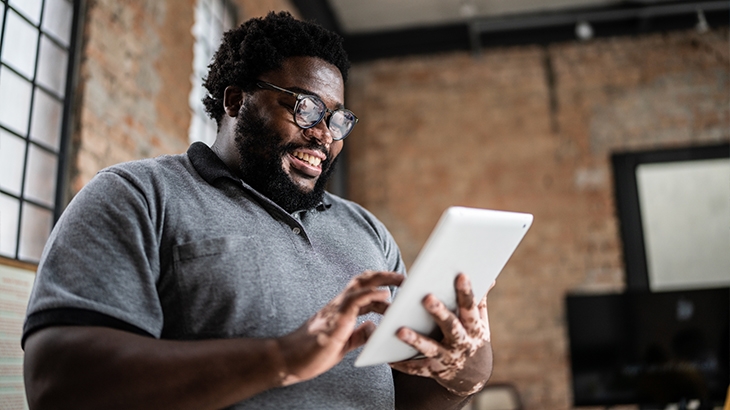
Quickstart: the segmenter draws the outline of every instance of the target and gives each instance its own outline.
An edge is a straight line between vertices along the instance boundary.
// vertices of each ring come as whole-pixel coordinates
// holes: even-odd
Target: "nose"
[[[304,134],[306,138],[310,139],[315,139],[322,145],[329,149],[329,145],[330,146],[334,140],[330,130],[327,125],[327,118],[325,117],[317,124],[313,127],[304,130]]]

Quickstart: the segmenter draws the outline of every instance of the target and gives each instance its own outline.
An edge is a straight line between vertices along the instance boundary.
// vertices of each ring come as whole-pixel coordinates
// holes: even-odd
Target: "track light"
[[[577,38],[582,41],[586,41],[593,38],[594,33],[593,28],[589,22],[585,21],[581,21],[576,24],[575,33]]]
[[[697,31],[697,32],[702,33],[709,31],[709,25],[706,20],[704,13],[702,9],[698,9],[697,12],[697,23],[695,27]]]

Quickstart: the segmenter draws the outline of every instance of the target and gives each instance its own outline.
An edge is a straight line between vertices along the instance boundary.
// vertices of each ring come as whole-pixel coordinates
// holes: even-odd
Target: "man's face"
[[[241,159],[240,170],[243,180],[290,212],[295,210],[309,208],[321,201],[325,184],[333,169],[333,165],[343,146],[343,141],[333,141],[324,119],[313,128],[303,130],[295,124],[292,113],[296,97],[280,92],[264,89],[245,94],[242,106],[238,113],[236,129],[236,143]],[[281,69],[262,75],[259,79],[295,92],[316,95],[331,109],[342,107],[344,98],[344,88],[341,74],[336,67],[317,58],[307,57],[294,57],[286,60]]]

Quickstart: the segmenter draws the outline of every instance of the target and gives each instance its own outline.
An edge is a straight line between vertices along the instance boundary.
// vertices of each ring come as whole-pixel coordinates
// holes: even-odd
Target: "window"
[[[37,263],[52,227],[61,210],[59,182],[63,180],[63,161],[67,137],[71,85],[69,80],[73,63],[74,36],[78,4],[70,0],[0,0],[0,242],[0,256],[32,263]]]
[[[209,145],[214,142],[217,131],[216,122],[207,116],[202,100],[207,92],[203,86],[203,79],[207,74],[209,64],[222,39],[222,34],[233,27],[236,21],[234,8],[225,0],[197,0],[195,11],[195,23],[191,31],[195,38],[192,83],[192,89],[189,99],[189,103],[192,113],[189,135],[190,142],[202,141]]]

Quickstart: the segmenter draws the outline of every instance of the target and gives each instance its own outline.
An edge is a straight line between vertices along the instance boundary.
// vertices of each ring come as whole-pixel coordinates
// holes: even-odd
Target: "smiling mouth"
[[[319,158],[300,151],[295,151],[292,155],[297,158],[303,161],[308,163],[311,166],[315,167],[319,167],[322,161],[323,160]]]

